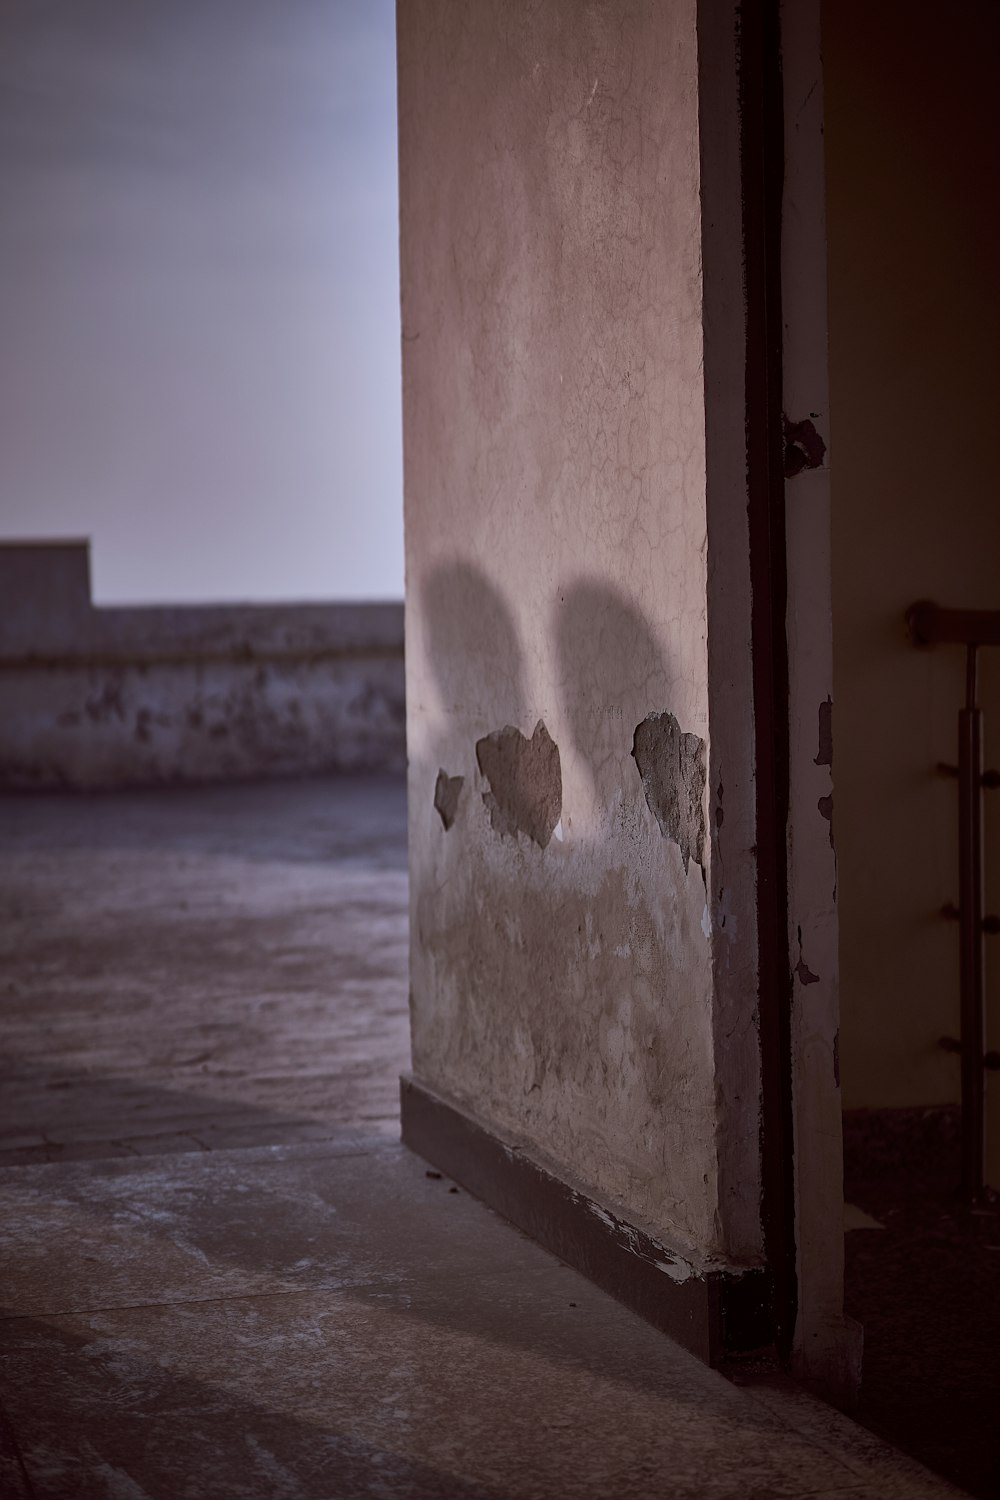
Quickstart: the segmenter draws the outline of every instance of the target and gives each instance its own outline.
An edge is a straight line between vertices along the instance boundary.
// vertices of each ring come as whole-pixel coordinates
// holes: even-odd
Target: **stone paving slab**
[[[460,1277],[550,1269],[551,1257],[514,1229],[495,1234],[498,1219],[399,1145],[344,1131],[337,1141],[315,1146],[281,1146],[215,1153],[171,1154],[158,1158],[8,1168],[0,1171],[0,1282],[5,1314],[40,1316],[105,1308],[362,1285],[402,1285],[413,1278]]]
[[[844,1495],[863,1500],[929,1500],[955,1493],[893,1452],[798,1392],[743,1390],[708,1369],[463,1193],[454,1193],[403,1148],[353,1139],[337,1150],[308,1146],[11,1169],[1,1173],[3,1274],[7,1295],[0,1396],[36,1500],[161,1497],[165,1500],[328,1500],[344,1497],[515,1497],[660,1495],[678,1500],[789,1500]]]
[[[0,797],[0,1164],[154,1154],[321,1138],[333,1127],[363,1124],[394,1134],[398,1115],[398,1077],[408,1066],[405,790],[401,778],[384,776],[97,795]]]
[[[0,798],[0,1496],[14,1500],[326,1500],[368,1495],[398,1500],[664,1496],[666,1500],[933,1500],[956,1492],[786,1382],[736,1387],[686,1354],[399,1146],[397,1076],[408,1066],[404,793],[398,778],[343,778],[338,781],[100,796]]]

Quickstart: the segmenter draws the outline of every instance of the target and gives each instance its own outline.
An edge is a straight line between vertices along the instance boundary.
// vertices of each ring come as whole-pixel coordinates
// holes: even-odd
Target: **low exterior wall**
[[[104,787],[369,769],[402,769],[406,762],[402,603],[96,608],[91,601],[88,545],[76,542],[0,545],[0,787]]]

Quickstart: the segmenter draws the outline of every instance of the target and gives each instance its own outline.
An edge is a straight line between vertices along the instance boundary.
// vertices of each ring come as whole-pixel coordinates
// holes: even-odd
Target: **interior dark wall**
[[[1000,158],[1000,117],[995,104],[1000,8],[991,0],[965,0],[945,8],[903,0],[831,0],[824,8],[832,441],[835,655],[835,828],[840,870],[843,1088],[846,1106],[925,1104],[958,1098],[958,1062],[936,1046],[941,1035],[957,1029],[957,931],[938,915],[942,903],[957,899],[955,784],[933,774],[936,761],[955,759],[956,713],[964,688],[961,650],[915,651],[902,623],[906,606],[922,597],[953,605],[1000,608],[1000,498],[997,494],[997,354],[1000,338],[997,280],[997,163]],[[983,666],[988,755],[1000,756],[1000,659]],[[1000,874],[1000,799],[988,813],[988,843]],[[993,982],[991,1045],[1000,1043],[1000,984]],[[992,878],[992,906],[1000,899],[1000,879]]]

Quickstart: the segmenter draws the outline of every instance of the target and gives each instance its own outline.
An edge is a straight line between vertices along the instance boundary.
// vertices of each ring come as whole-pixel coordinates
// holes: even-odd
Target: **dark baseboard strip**
[[[674,1252],[572,1187],[519,1148],[505,1143],[480,1123],[408,1076],[401,1078],[402,1138],[408,1147],[441,1170],[551,1252],[709,1364],[719,1364],[770,1345],[770,1300],[768,1278],[763,1269],[695,1271]]]

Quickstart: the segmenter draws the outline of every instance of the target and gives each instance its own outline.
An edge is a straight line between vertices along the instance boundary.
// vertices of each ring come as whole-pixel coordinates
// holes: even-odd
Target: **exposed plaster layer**
[[[434,807],[439,814],[444,828],[447,832],[453,825],[457,814],[459,801],[464,783],[464,776],[449,777],[443,769],[439,771],[434,790]]]
[[[559,0],[468,8],[421,0],[401,8],[399,43],[406,487],[414,1062],[416,1075],[490,1124],[533,1140],[569,1172],[672,1242],[713,1250],[731,1234],[719,1197],[713,974],[715,895],[656,824],[631,757],[633,726],[665,710],[711,753],[707,689],[706,482],[696,4],[602,6]],[[540,718],[560,754],[561,812],[548,840],[503,835],[494,764],[474,754],[501,727],[522,751]],[[428,793],[439,767],[476,779],[497,806],[465,796],[446,839]],[[742,1140],[756,1149],[756,1098],[743,1099]],[[751,1012],[739,1050],[755,1047]],[[696,826],[687,860],[698,856]]]
[[[501,835],[516,837],[522,833],[542,848],[546,847],[560,819],[562,800],[562,784],[559,751],[540,719],[530,739],[510,725],[479,740],[475,748],[478,768],[489,784],[489,790],[483,793],[483,802],[489,814],[492,828]]]
[[[656,818],[662,834],[678,844],[686,873],[692,860],[704,868],[706,829],[705,812],[706,744],[703,738],[683,732],[672,713],[650,713],[635,729],[632,751],[642,782],[647,803]]]

